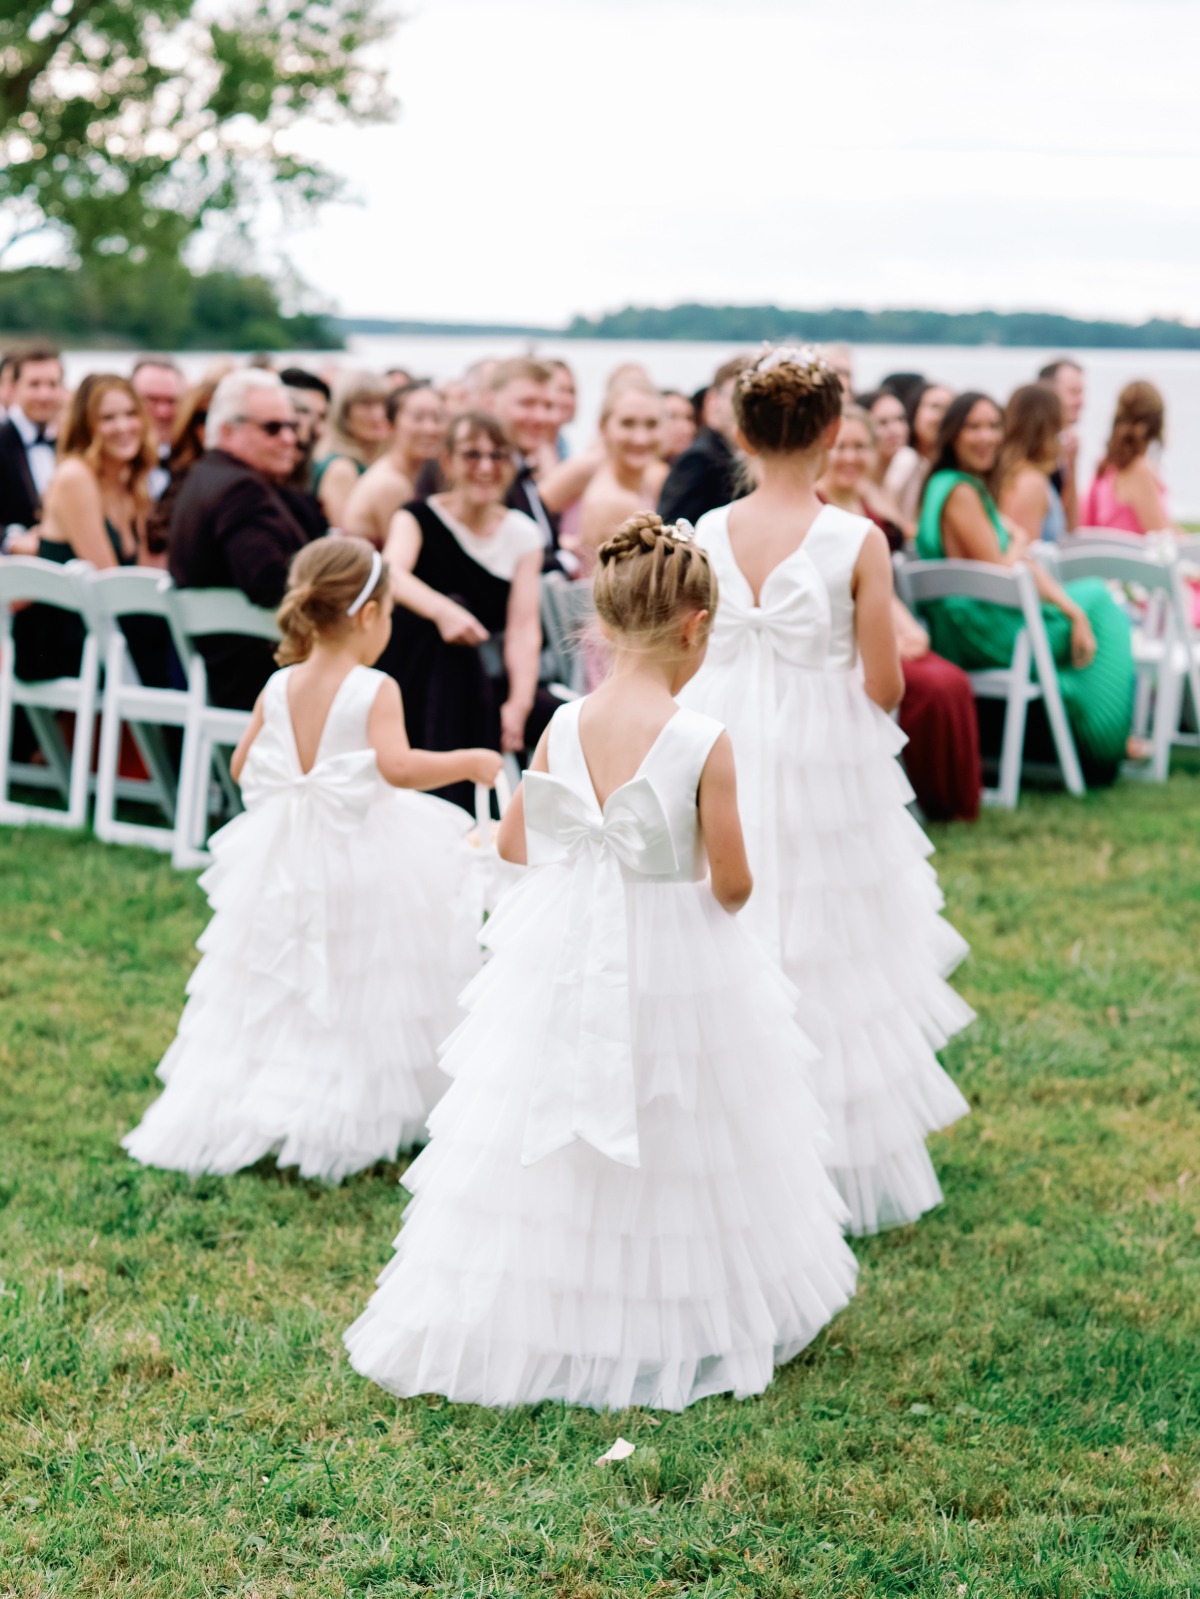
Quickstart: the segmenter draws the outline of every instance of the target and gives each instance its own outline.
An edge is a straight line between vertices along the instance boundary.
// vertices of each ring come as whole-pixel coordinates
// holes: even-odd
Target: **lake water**
[[[439,380],[457,376],[476,359],[535,351],[538,355],[562,357],[574,370],[580,393],[579,419],[571,431],[571,444],[577,448],[592,432],[608,374],[623,362],[641,362],[659,386],[692,392],[706,382],[724,359],[746,346],[704,343],[509,338],[489,336],[373,336],[354,337],[346,354],[288,355],[286,362],[319,368],[360,365],[380,370],[396,365]],[[1081,475],[1086,483],[1103,448],[1120,388],[1134,378],[1150,379],[1165,396],[1168,438],[1160,466],[1175,518],[1200,522],[1200,352],[1087,350],[1069,352],[1085,369],[1088,391],[1082,425]],[[1062,351],[987,347],[855,346],[855,387],[865,391],[890,371],[917,371],[959,390],[973,386],[1001,401]],[[90,370],[128,370],[128,359],[99,351],[67,355],[68,375],[73,382]],[[198,376],[216,356],[191,353],[178,359],[189,376]]]

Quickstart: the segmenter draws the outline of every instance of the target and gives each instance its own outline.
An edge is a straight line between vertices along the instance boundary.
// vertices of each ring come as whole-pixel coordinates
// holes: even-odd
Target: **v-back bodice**
[[[714,665],[729,661],[748,648],[766,648],[785,663],[812,670],[848,670],[856,664],[857,652],[852,581],[854,568],[865,537],[872,525],[869,520],[826,504],[817,515],[799,547],[773,569],[763,583],[757,604],[752,590],[735,557],[728,530],[730,506],[721,507],[703,516],[696,528],[697,541],[707,550],[718,578],[720,599],[709,643],[709,656]]]
[[[547,773],[526,773],[526,826],[530,864],[566,859],[586,845],[612,853],[630,873],[663,881],[688,882],[703,876],[705,865],[697,813],[698,784],[708,755],[723,730],[719,721],[689,709],[678,709],[663,728],[631,779],[613,791],[601,807],[586,763],[579,730],[583,699],[563,705],[550,722]]]
[[[248,755],[241,782],[247,809],[281,792],[323,794],[336,809],[360,815],[376,796],[382,781],[367,734],[368,719],[384,675],[370,668],[354,666],[334,695],[321,733],[314,761],[307,773],[302,769],[287,692],[292,667],[274,673],[264,689],[263,726]]]

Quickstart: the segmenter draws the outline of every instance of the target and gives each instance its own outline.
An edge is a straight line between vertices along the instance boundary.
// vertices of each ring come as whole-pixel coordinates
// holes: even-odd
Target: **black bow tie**
[[[522,483],[532,481],[534,476],[534,469],[532,464],[528,461],[523,461],[519,466],[516,473],[517,481]]]
[[[46,444],[53,444],[53,440],[46,425],[36,425],[35,432],[31,445]]]

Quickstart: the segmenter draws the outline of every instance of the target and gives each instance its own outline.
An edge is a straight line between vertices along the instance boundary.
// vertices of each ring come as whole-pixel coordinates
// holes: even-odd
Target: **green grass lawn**
[[[1200,1595],[1200,1030],[1194,949],[1200,921],[1200,774],[1194,764],[1164,788],[1129,784],[1078,803],[1057,795],[1027,796],[1018,812],[935,835],[950,912],[975,951],[957,980],[981,1019],[946,1055],[974,1113],[935,1143],[948,1203],[920,1225],[862,1244],[860,1294],[847,1312],[756,1401],[707,1400],[684,1414],[593,1415],[548,1405],[506,1414],[384,1396],[350,1371],[339,1340],[389,1255],[401,1207],[397,1168],[376,1169],[331,1192],[262,1167],[227,1180],[188,1181],[130,1165],[117,1143],[153,1095],[152,1069],[172,1034],[205,908],[195,882],[152,856],[45,833],[0,833],[0,1595],[29,1596],[501,1596],[969,1596]],[[629,1461],[599,1469],[593,1461],[620,1433],[638,1446]]]

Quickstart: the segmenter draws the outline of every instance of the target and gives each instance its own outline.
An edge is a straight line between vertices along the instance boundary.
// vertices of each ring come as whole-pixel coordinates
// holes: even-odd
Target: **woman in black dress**
[[[448,488],[425,502],[412,501],[393,517],[385,552],[396,598],[391,645],[379,664],[400,682],[409,739],[415,747],[444,750],[471,744],[518,754],[535,744],[555,705],[548,695],[539,696],[541,531],[531,518],[503,504],[514,470],[511,446],[502,426],[485,412],[469,412],[455,419],[448,432],[443,467]],[[474,801],[467,785],[457,785],[441,794],[471,810]]]
[[[79,558],[99,570],[141,564],[162,565],[148,554],[145,537],[150,503],[146,482],[157,458],[152,427],[143,404],[127,379],[110,373],[87,376],[73,396],[58,442],[59,462],[47,490],[36,548],[28,552],[61,564]],[[77,616],[41,603],[25,608],[14,617],[13,632],[17,675],[29,682],[78,674],[85,630]],[[147,634],[136,617],[125,628],[142,681],[166,687],[168,637],[161,623]]]

